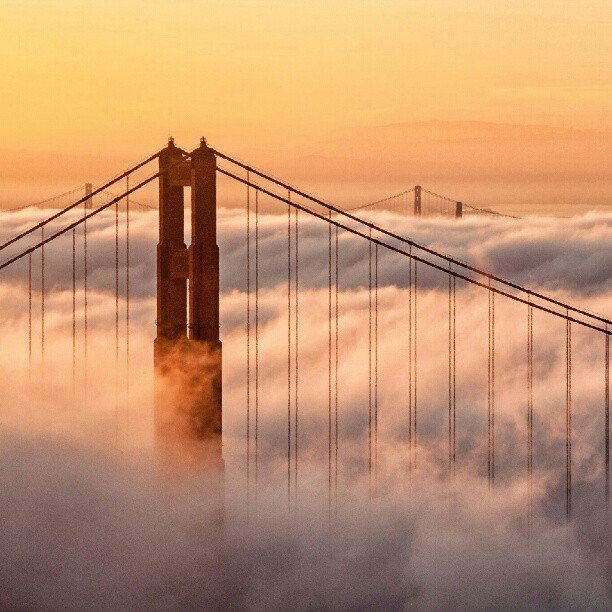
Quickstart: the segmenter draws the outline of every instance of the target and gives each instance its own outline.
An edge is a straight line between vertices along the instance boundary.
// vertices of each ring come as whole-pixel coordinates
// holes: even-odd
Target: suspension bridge
[[[394,376],[407,382],[407,393],[397,400],[403,407],[407,435],[404,449],[407,475],[416,471],[423,446],[420,436],[422,391],[419,386],[423,355],[428,349],[420,340],[419,303],[423,270],[433,270],[444,277],[446,320],[439,324],[445,326],[447,362],[438,384],[445,389],[447,441],[445,464],[449,481],[454,481],[458,461],[457,430],[457,284],[487,295],[486,321],[487,353],[486,360],[487,480],[492,489],[496,482],[496,398],[498,394],[496,332],[499,328],[499,303],[514,303],[525,312],[514,324],[525,332],[524,467],[531,505],[534,470],[534,415],[537,409],[534,399],[534,312],[564,324],[565,398],[565,513],[568,520],[572,513],[573,371],[576,367],[572,336],[576,327],[589,333],[593,343],[601,343],[603,357],[600,368],[591,375],[601,379],[603,496],[609,500],[609,357],[610,319],[454,258],[376,222],[370,211],[386,210],[407,216],[440,215],[458,219],[467,214],[500,215],[494,211],[473,207],[418,186],[375,202],[340,208],[202,142],[194,151],[183,151],[171,139],[168,145],[98,187],[87,184],[83,195],[0,244],[4,256],[0,269],[18,268],[28,286],[28,359],[32,371],[34,336],[34,267],[39,264],[40,350],[42,373],[49,340],[45,335],[46,305],[54,288],[46,283],[50,273],[44,247],[67,238],[70,246],[64,258],[71,269],[72,317],[72,385],[76,384],[78,328],[82,329],[85,397],[88,389],[88,296],[92,288],[88,273],[92,246],[87,224],[105,211],[114,212],[114,224],[115,369],[120,367],[120,318],[125,321],[126,386],[130,384],[130,306],[131,282],[130,220],[135,209],[159,208],[159,242],[157,246],[157,329],[154,343],[155,393],[155,428],[158,441],[169,451],[186,441],[197,458],[222,467],[223,419],[222,335],[220,331],[220,259],[217,241],[217,178],[222,177],[243,189],[246,268],[244,452],[247,489],[256,485],[261,471],[261,346],[261,238],[262,198],[286,209],[286,363],[286,477],[289,498],[298,485],[301,434],[304,423],[300,412],[304,363],[300,362],[304,330],[300,327],[303,269],[300,228],[306,217],[326,227],[327,241],[317,246],[327,280],[327,338],[326,398],[321,400],[326,411],[327,483],[329,508],[337,497],[339,430],[339,372],[342,368],[340,317],[341,237],[348,236],[364,245],[367,270],[367,330],[362,331],[367,347],[368,395],[362,399],[367,411],[367,472],[370,494],[376,490],[379,461],[379,265],[382,254],[392,253],[403,267],[408,289],[401,323],[407,332],[407,360],[393,363]],[[136,203],[133,196],[157,180],[159,184],[159,207]],[[185,245],[185,188],[191,191],[191,244]],[[133,178],[156,162],[159,166],[144,178]],[[82,287],[77,284],[78,267],[83,271]],[[77,294],[82,295],[83,309],[78,313]],[[120,311],[120,293],[125,294],[123,316]],[[57,197],[74,198],[76,190]]]

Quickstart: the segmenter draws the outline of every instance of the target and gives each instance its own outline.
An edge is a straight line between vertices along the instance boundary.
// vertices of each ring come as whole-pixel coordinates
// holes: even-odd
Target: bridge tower
[[[422,188],[419,184],[414,187],[414,216],[421,216],[422,210],[421,206],[422,202]]]
[[[222,467],[222,432],[221,343],[219,337],[219,251],[216,241],[216,157],[204,140],[187,161],[183,153],[170,138],[168,145],[159,155],[159,243],[157,249],[157,335],[154,345],[155,377],[155,422],[156,438],[166,457],[191,463],[204,461]],[[187,248],[184,241],[184,187],[191,187],[191,245]]]

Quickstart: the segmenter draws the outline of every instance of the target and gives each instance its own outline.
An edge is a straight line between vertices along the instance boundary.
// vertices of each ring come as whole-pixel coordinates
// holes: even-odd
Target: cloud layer
[[[221,213],[219,239],[222,255],[222,333],[224,345],[224,417],[225,495],[199,475],[168,476],[156,468],[151,435],[156,213],[133,215],[132,234],[131,387],[127,402],[125,369],[114,375],[114,218],[101,218],[90,226],[88,398],[85,402],[81,291],[77,294],[76,381],[72,390],[71,262],[58,265],[72,242],[47,248],[45,380],[37,379],[42,367],[38,294],[34,293],[33,382],[29,382],[27,267],[5,269],[0,286],[2,393],[5,408],[2,421],[3,536],[8,546],[2,546],[3,606],[79,607],[83,601],[102,607],[182,607],[236,605],[243,607],[482,607],[549,608],[606,607],[610,601],[609,519],[603,503],[603,336],[573,326],[573,443],[574,519],[571,529],[564,527],[565,389],[564,322],[535,313],[535,530],[529,540],[525,510],[526,308],[497,299],[496,455],[498,480],[493,495],[486,493],[486,416],[487,300],[480,290],[457,284],[457,415],[458,477],[452,488],[447,479],[447,285],[443,274],[419,267],[419,472],[409,477],[407,458],[407,264],[398,257],[379,249],[378,485],[373,508],[368,500],[368,250],[358,239],[340,233],[338,497],[330,499],[339,516],[328,527],[327,228],[301,218],[300,233],[300,481],[291,519],[287,515],[287,365],[286,216],[264,215],[260,221],[260,480],[256,504],[251,496],[250,522],[245,515],[245,217],[235,210]],[[382,215],[379,221],[416,240],[520,282],[539,287],[604,314],[610,310],[610,215],[592,215],[565,220],[535,219],[513,222],[480,219],[407,221]],[[0,239],[31,223],[28,211],[13,214]],[[120,365],[125,361],[125,303],[121,296]],[[225,499],[223,528],[218,522],[219,499]],[[81,287],[82,267],[77,266],[77,283]]]

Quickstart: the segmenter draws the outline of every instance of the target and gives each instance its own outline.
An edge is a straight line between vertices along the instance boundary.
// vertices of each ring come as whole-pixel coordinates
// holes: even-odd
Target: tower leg
[[[191,242],[189,250],[189,270],[190,286],[189,307],[190,325],[189,336],[198,360],[205,359],[206,387],[198,392],[199,401],[194,414],[198,428],[198,435],[207,442],[213,453],[221,460],[222,444],[222,347],[219,335],[219,251],[216,241],[216,158],[203,139],[201,145],[192,155],[191,164],[192,199],[191,204],[192,223]]]

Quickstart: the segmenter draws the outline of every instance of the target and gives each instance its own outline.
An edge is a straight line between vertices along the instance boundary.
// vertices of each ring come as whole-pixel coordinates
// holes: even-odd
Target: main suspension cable
[[[35,208],[56,201],[65,197],[73,194],[81,190],[81,186],[78,187],[45,199],[37,202],[22,205],[8,209],[2,210],[2,213],[15,213],[30,208]]]
[[[388,250],[405,256],[409,256],[409,252],[377,238],[370,238],[367,234],[334,219],[329,222],[350,233],[370,241]],[[522,304],[528,304],[527,300],[497,287],[491,287],[487,284],[453,270],[452,274],[455,278],[463,280],[470,284],[483,288]],[[604,334],[612,335],[612,331],[556,311],[541,304],[531,303],[534,308],[565,320],[569,320],[584,327],[598,331]],[[297,203],[291,202],[292,206],[316,218],[328,221],[328,217]],[[448,269],[416,255],[412,255],[413,260],[424,264],[431,268],[448,273]],[[287,203],[285,198],[257,184],[250,183],[253,188],[277,200]],[[581,314],[600,320],[604,323],[612,323],[608,320],[567,305],[566,309]],[[246,183],[245,179],[221,168],[217,168],[218,172],[239,182]],[[536,292],[517,286],[520,290],[529,295],[542,298],[554,303],[554,300],[542,296]],[[365,225],[383,234],[390,233],[374,225],[361,221]],[[410,244],[412,242],[391,233],[391,236],[403,242]],[[467,265],[450,258],[453,264],[469,269]],[[482,275],[493,280],[498,280],[493,276],[482,272]],[[499,278],[500,283],[512,286],[509,282]],[[427,248],[415,244],[415,247],[427,252]],[[434,255],[441,257],[447,261],[449,259],[433,251]],[[336,211],[335,207],[323,203],[329,209]],[[293,189],[294,194],[300,194],[298,190]]]
[[[475,206],[463,203],[463,206],[467,208],[475,211],[482,214],[487,214],[502,217],[514,219],[520,219],[521,217],[506,214],[496,211],[489,209],[480,208]],[[429,190],[422,188],[422,192],[428,194],[433,197],[443,200],[450,204],[454,205],[458,204],[456,200]]]
[[[100,187],[61,210],[35,225],[22,232],[18,235],[0,245],[0,251],[35,231],[43,227],[81,204],[85,204],[89,198],[102,192],[106,189],[144,166],[155,159],[159,156],[159,151],[147,158],[120,175],[112,179]]]
[[[378,200],[348,208],[343,210],[351,212],[368,208],[391,201],[392,200],[405,196],[406,196],[415,190],[412,188]]]
[[[476,280],[453,271],[452,275],[455,279],[460,278],[471,284],[482,287],[487,288],[490,294],[490,312],[491,324],[489,333],[491,344],[489,357],[490,361],[489,377],[491,384],[489,393],[490,415],[490,452],[489,456],[490,470],[490,477],[494,480],[494,406],[495,384],[494,380],[495,372],[494,324],[495,294],[499,294],[542,311],[564,319],[568,323],[574,322],[597,331],[603,332],[608,337],[611,332],[606,328],[601,328],[569,316],[570,308],[576,313],[580,310],[568,307],[564,315],[539,304],[533,304],[530,300],[536,293],[526,290],[530,301],[508,293],[490,285],[485,285]],[[358,231],[334,220],[327,218],[328,222],[351,233],[368,239],[369,243],[379,244],[390,250],[410,257],[414,260],[415,268],[415,338],[417,329],[416,315],[417,297],[417,265],[419,261],[435,269],[441,269],[440,266],[373,238]],[[415,417],[415,458],[416,460],[417,408],[416,402],[417,396],[416,382],[418,378],[415,372],[415,403],[414,407]],[[303,210],[313,216],[324,219],[326,218],[305,207],[292,203],[296,210]],[[257,185],[252,185],[257,191],[261,191],[277,199],[285,199]],[[245,180],[219,168],[221,173],[243,182]],[[370,378],[372,372],[370,367]],[[415,356],[415,366],[417,361]]]
[[[98,214],[112,206],[132,193],[138,190],[167,172],[186,160],[182,159],[174,163],[141,181],[133,187],[102,205],[91,212],[87,214],[87,202],[91,200],[92,195],[99,192],[99,190],[88,193],[78,203],[84,202],[85,212],[84,216],[60,229],[53,234],[0,264],[0,271],[31,253],[44,247],[44,245],[82,224],[86,224],[88,220]],[[241,183],[247,183],[243,178],[236,177]],[[33,232],[35,228],[30,228],[27,233]],[[44,228],[45,222],[38,227]],[[187,158],[191,154],[186,154]]]
[[[526,293],[555,305],[604,323],[612,324],[610,320],[539,293],[450,257],[376,225],[328,203],[268,175],[217,150],[214,150],[215,155],[243,169],[248,169],[256,175],[272,183],[285,189],[290,189],[293,193],[361,225],[369,228],[405,244],[413,246],[424,252],[491,280],[521,292]],[[486,284],[456,272],[454,276],[480,286],[486,287]],[[217,171],[240,182],[245,182],[242,178],[218,166]],[[277,199],[284,200],[281,196],[260,186],[252,185],[263,192]],[[496,293],[506,296],[526,304],[523,299],[495,288]],[[559,312],[534,304],[538,309],[546,311],[557,316],[563,316]],[[346,229],[357,235],[366,236],[358,231],[339,223],[339,227]],[[431,262],[420,259],[423,263],[440,270],[446,269]],[[578,319],[571,319],[575,322],[601,331],[602,330]],[[324,216],[301,206],[301,210],[306,210],[314,216],[324,219]]]
[[[33,252],[44,247],[45,245],[78,226],[85,223],[90,219],[96,215],[112,206],[118,201],[156,179],[163,173],[157,172],[120,195],[80,218],[76,221],[69,224],[39,242],[0,264],[0,270],[5,268]]]

